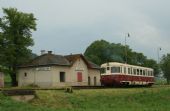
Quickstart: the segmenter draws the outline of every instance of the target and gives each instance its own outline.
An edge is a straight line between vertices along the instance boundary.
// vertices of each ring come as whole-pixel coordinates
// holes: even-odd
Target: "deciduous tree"
[[[110,43],[104,40],[96,40],[98,41],[94,41],[86,50],[84,54],[86,58],[99,65],[103,64],[101,63],[112,62],[118,62],[125,63],[126,60],[125,55],[125,46],[120,44]],[[129,48],[129,46],[126,46],[127,54],[127,63],[129,64],[143,66],[153,68],[155,70],[155,74],[158,74],[158,65],[155,60],[149,59],[142,53],[140,53],[136,52]]]
[[[170,84],[170,54],[166,54],[168,55],[163,55],[163,56],[160,63],[162,71],[163,71],[164,76],[167,80],[167,83]]]
[[[13,86],[17,85],[16,75],[17,73],[17,66],[28,60],[31,54],[31,50],[28,48],[33,45],[32,32],[32,31],[36,30],[36,19],[32,13],[24,13],[19,11],[15,8],[3,8],[3,10],[4,16],[0,18],[0,60],[1,65],[2,65],[8,68],[10,76],[11,76]]]

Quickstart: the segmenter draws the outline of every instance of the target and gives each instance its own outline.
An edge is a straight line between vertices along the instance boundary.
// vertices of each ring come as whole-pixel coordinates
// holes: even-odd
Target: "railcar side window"
[[[142,75],[142,70],[140,70],[140,75]]]
[[[150,76],[150,71],[148,71],[148,76]]]
[[[153,76],[153,71],[151,71],[151,76]]]
[[[128,68],[128,74],[130,74],[130,68]]]
[[[145,70],[143,70],[143,74],[145,77]]]
[[[133,69],[133,72],[135,76],[136,74],[136,69]]]
[[[106,72],[106,68],[101,68],[101,74],[107,73]]]
[[[137,75],[139,75],[139,69],[137,69]]]
[[[120,73],[122,73],[122,67],[120,67]]]
[[[120,67],[111,67],[111,73],[120,73]]]
[[[145,70],[145,73],[147,77],[148,75],[147,70]]]
[[[126,75],[126,67],[124,67],[124,72]]]

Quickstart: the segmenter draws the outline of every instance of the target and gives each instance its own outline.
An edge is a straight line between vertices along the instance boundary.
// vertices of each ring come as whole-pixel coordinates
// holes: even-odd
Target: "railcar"
[[[154,83],[154,70],[151,68],[144,67],[132,65],[126,64],[115,62],[109,62],[101,65],[101,80],[100,80],[102,85],[105,86],[117,86],[134,85],[143,85],[152,86]]]

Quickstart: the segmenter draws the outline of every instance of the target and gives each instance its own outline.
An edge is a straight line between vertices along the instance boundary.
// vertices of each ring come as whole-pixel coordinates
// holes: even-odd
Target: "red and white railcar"
[[[115,62],[107,62],[109,63],[102,64],[101,67],[101,84],[105,86],[114,86],[131,85],[146,85],[150,86],[154,84],[154,78],[153,69],[145,67],[138,66],[126,64]]]

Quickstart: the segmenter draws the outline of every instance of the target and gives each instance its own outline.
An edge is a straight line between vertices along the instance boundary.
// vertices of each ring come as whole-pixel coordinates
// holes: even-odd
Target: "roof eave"
[[[72,65],[60,64],[44,64],[42,65],[33,65],[21,66],[17,67],[20,68],[25,68],[34,67],[38,67],[51,66],[66,66],[70,67]]]

